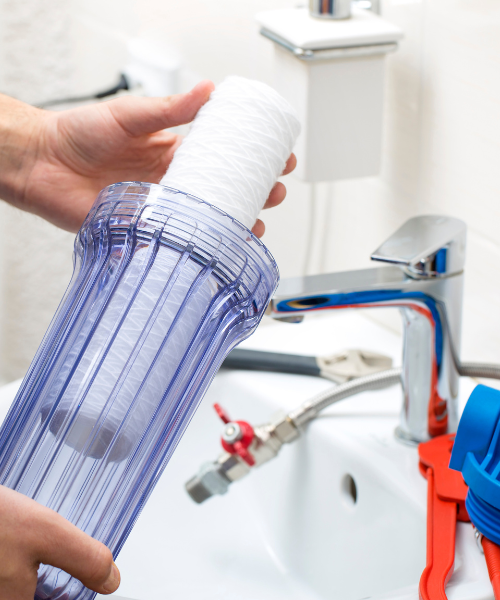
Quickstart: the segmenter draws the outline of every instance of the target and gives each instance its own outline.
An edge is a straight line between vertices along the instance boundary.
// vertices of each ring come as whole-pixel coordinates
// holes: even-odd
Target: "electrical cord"
[[[315,396],[290,413],[288,417],[296,427],[301,427],[313,419],[324,409],[341,400],[362,392],[383,389],[401,382],[402,368],[395,368],[388,370],[357,378],[329,389]],[[500,366],[486,363],[461,363],[457,365],[460,376],[494,379],[500,379]]]
[[[106,90],[94,94],[82,96],[70,97],[50,100],[37,105],[38,108],[47,108],[53,106],[64,104],[86,102],[84,101],[99,100],[114,95],[122,90],[130,90],[130,85],[128,79],[124,74],[120,74],[120,78],[117,84]]]

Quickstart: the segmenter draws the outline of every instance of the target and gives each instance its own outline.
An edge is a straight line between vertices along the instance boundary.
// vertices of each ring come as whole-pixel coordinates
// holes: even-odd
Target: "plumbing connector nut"
[[[203,502],[214,495],[222,495],[226,493],[231,482],[224,474],[223,467],[219,462],[206,462],[200,469],[197,475],[191,478],[185,485],[186,490],[191,498],[198,504]]]
[[[240,479],[247,475],[250,471],[251,467],[237,455],[227,452],[223,452],[218,458],[216,462],[219,466],[220,471],[227,479],[231,483]]]
[[[279,413],[271,419],[270,434],[278,439],[282,443],[291,443],[300,437],[300,432],[289,416],[283,413]]]

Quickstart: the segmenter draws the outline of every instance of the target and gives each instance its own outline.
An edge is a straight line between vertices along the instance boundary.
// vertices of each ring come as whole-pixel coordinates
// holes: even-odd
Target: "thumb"
[[[35,561],[59,568],[77,579],[88,588],[101,594],[110,594],[118,588],[120,583],[120,573],[113,560],[112,554],[106,546],[80,530],[54,511],[33,502],[32,509],[33,526],[31,531],[36,532],[37,545],[33,549]]]
[[[105,104],[121,127],[131,136],[137,136],[154,133],[163,129],[188,123],[192,121],[201,107],[206,103],[215,87],[211,81],[205,80],[197,84],[189,93],[173,95],[165,98],[145,98],[130,96],[110,101]]]

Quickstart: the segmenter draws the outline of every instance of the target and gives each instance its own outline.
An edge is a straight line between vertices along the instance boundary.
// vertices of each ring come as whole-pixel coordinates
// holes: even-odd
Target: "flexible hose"
[[[331,405],[339,401],[356,394],[367,391],[382,389],[386,388],[401,382],[401,368],[396,368],[357,378],[329,389],[315,396],[306,402],[297,409],[291,412],[288,416],[296,427],[300,427],[317,416],[319,412]]]
[[[458,366],[458,371],[461,376],[482,378],[493,379],[500,379],[500,365],[496,365],[484,363],[460,363]]]
[[[384,389],[401,382],[402,368],[395,368],[374,374],[357,378],[329,389],[315,396],[303,404],[297,409],[289,413],[288,417],[296,427],[300,427],[316,417],[322,410],[339,401],[362,392]],[[500,379],[500,365],[496,365],[484,363],[459,363],[458,371],[461,376],[496,379]]]

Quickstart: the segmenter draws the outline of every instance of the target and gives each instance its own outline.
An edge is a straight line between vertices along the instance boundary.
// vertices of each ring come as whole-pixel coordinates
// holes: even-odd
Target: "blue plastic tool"
[[[450,468],[462,472],[465,481],[470,488],[466,500],[466,507],[472,522],[481,534],[500,545],[500,391],[480,384],[475,388],[468,401],[460,421],[450,462]]]

